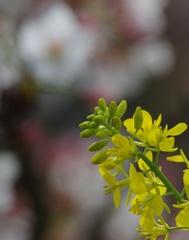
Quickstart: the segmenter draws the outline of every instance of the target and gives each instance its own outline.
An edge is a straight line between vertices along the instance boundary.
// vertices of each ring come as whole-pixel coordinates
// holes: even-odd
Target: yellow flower
[[[113,191],[113,198],[115,207],[118,208],[120,204],[121,196],[120,189],[129,185],[129,179],[125,179],[117,181],[114,175],[104,167],[102,166],[100,166],[99,169],[100,174],[107,183],[107,184],[103,186],[108,189],[105,191],[107,194]]]
[[[162,194],[166,193],[167,189],[158,177],[154,176],[156,175],[150,171],[147,170],[149,170],[149,166],[140,158],[138,161],[138,165],[141,170],[143,171],[147,171],[146,174],[147,177],[145,177],[145,183],[148,190],[151,194],[155,194],[164,195]],[[151,151],[149,151],[145,154],[151,162],[152,160],[153,162],[153,156]]]
[[[121,135],[121,134],[117,134],[112,137],[112,142],[114,146],[113,148],[109,149],[108,153],[119,158],[123,158],[127,159],[132,157],[134,155],[134,151],[133,147],[130,142],[130,140],[126,137]]]
[[[132,207],[128,210],[133,213],[138,215],[140,214],[142,215],[148,213],[146,212],[150,212],[150,214],[154,216],[154,215],[159,216],[162,214],[163,210],[163,201],[161,196],[159,195],[155,195],[147,193],[143,193],[145,194],[137,194],[131,202]]]
[[[135,126],[134,114],[133,118],[128,119],[124,121],[124,125],[126,128],[127,132],[136,137],[143,145],[144,146],[148,145],[152,148],[151,150],[159,151],[160,150],[164,152],[171,152],[177,150],[177,148],[174,148],[175,140],[174,136],[180,135],[183,132],[187,129],[187,125],[184,123],[180,123],[170,129],[169,130],[167,124],[163,130],[160,125],[162,118],[161,113],[157,119],[153,121],[151,115],[146,111],[141,109],[143,117],[143,121],[141,127],[141,129],[136,129]]]
[[[138,227],[140,228],[136,230],[139,232],[140,232],[140,236],[144,236],[145,238],[143,239],[147,240],[148,239],[153,240],[160,239],[157,237],[161,236],[165,236],[164,240],[168,240],[169,238],[169,227],[165,222],[163,218],[161,216],[158,223],[155,219],[153,222],[153,226],[149,229],[151,230],[149,232],[148,227],[146,228],[141,227],[143,226]],[[151,227],[151,222],[150,225]]]
[[[147,191],[145,183],[145,179],[142,173],[141,172],[137,172],[133,164],[130,164],[130,169],[129,173],[130,179],[130,189],[136,194],[145,194]]]
[[[141,236],[146,236],[145,239],[157,239],[158,236],[162,235],[166,235],[168,240],[168,232],[166,227],[161,225],[157,224],[156,220],[156,216],[162,219],[161,215],[163,210],[163,201],[160,195],[151,195],[147,194],[145,195],[136,195],[134,199],[132,200],[131,204],[133,205],[129,210],[129,211],[135,213],[133,214],[141,215],[140,220],[140,227],[138,231],[141,232]]]
[[[117,182],[115,178],[108,170],[103,167],[100,167],[99,170],[100,173],[103,178],[108,184],[109,185],[104,185],[105,188],[109,187],[109,191],[107,191],[108,194],[108,192],[113,190],[114,192],[114,203],[116,208],[118,208],[120,204],[121,195],[120,194],[120,190],[119,186],[117,189]]]

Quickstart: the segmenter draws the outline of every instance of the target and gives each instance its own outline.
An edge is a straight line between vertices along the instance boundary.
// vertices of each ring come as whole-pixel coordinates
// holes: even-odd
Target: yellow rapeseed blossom
[[[104,188],[106,188],[106,191],[105,191],[107,194],[111,192],[113,192],[113,198],[115,207],[118,208],[120,204],[121,195],[120,193],[120,189],[127,186],[129,183],[130,179],[128,178],[121,180],[117,181],[115,176],[108,170],[105,167],[101,166],[100,165],[99,170],[100,174],[107,183],[108,184],[104,185]]]
[[[108,170],[103,167],[100,167],[99,170],[100,173],[103,178],[108,184],[109,185],[104,185],[105,188],[109,187],[109,191],[110,189],[114,191],[114,203],[116,208],[118,208],[120,204],[120,198],[121,198],[120,194],[120,190],[119,186],[117,189],[117,182],[115,178]]]
[[[129,138],[126,137],[121,135],[122,134],[117,134],[112,137],[112,142],[114,146],[113,148],[109,149],[108,153],[112,154],[112,155],[117,157],[120,158],[128,159],[132,157],[135,153],[135,152],[132,145],[131,144]]]
[[[170,230],[168,224],[167,225],[162,217],[161,217],[158,222],[155,220],[153,220],[154,225],[153,226],[151,230],[150,228],[150,231],[147,230],[143,228],[139,227],[140,228],[136,230],[141,233],[140,234],[140,235],[145,237],[144,240],[150,239],[151,240],[157,240],[159,236],[165,236],[164,240],[168,240],[169,238],[169,232]]]
[[[126,128],[127,132],[136,137],[143,145],[144,146],[148,145],[152,148],[150,149],[156,151],[171,152],[177,150],[177,148],[174,148],[175,140],[174,136],[180,135],[183,132],[187,129],[187,125],[184,123],[180,123],[170,129],[169,130],[167,124],[164,129],[160,126],[160,125],[162,118],[161,113],[157,119],[153,121],[151,116],[149,112],[142,110],[143,120],[141,127],[139,130],[135,128],[135,124],[134,115],[133,118],[126,119],[123,124]]]
[[[129,173],[130,179],[130,183],[129,185],[131,190],[136,194],[145,194],[147,191],[145,183],[145,179],[142,173],[141,172],[137,172],[136,169],[133,164],[130,164],[130,169]]]

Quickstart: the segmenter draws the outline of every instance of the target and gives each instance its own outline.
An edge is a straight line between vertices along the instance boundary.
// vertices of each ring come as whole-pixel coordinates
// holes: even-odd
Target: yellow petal
[[[166,138],[159,143],[159,146],[160,150],[165,152],[171,150],[174,146],[175,141],[174,137],[168,137],[170,138]]]
[[[114,192],[113,198],[115,207],[117,209],[119,207],[121,198],[120,189],[121,188],[116,188]]]
[[[154,209],[156,215],[159,216],[162,214],[163,208],[163,201],[161,197],[162,196],[157,195],[152,201],[152,202]]]
[[[134,121],[131,117],[130,119],[126,119],[123,123],[123,124],[126,128],[129,133],[134,133],[136,129],[135,129],[134,125]]]
[[[143,122],[142,127],[145,128],[151,128],[152,124],[152,118],[150,114],[150,113],[145,110],[142,110],[143,118]]]
[[[135,167],[131,162],[130,167],[129,173],[131,180],[137,173],[137,172]]]
[[[153,212],[150,210],[148,211],[144,214],[141,216],[140,220],[140,224],[143,229],[149,234],[151,234],[153,230],[154,222]]]
[[[162,186],[158,186],[159,191],[160,195],[164,195],[162,194],[166,193],[167,189],[166,187]]]
[[[189,214],[189,206],[186,207],[180,211],[178,215],[177,215],[175,219],[176,221],[176,223],[178,227],[182,227],[184,226],[189,228],[189,216],[188,218]]]
[[[128,138],[120,134],[117,134],[112,137],[112,141],[115,146],[123,146],[129,144],[129,142]]]
[[[156,147],[158,145],[157,142],[157,131],[152,131],[147,135],[147,139],[150,146]]]
[[[184,185],[189,186],[189,169],[185,170],[184,171],[183,179]]]
[[[178,124],[172,128],[168,130],[167,135],[175,136],[179,135],[184,132],[187,128],[187,124],[185,123],[180,123]]]
[[[115,185],[116,183],[116,181],[113,175],[108,171],[104,168],[102,166],[101,168],[100,166],[99,171],[104,180],[108,183],[112,185]]]
[[[148,170],[149,168],[149,166],[140,158],[138,161],[138,165],[141,170],[144,171]],[[146,157],[148,157],[148,159],[152,161],[152,156],[153,158],[152,153],[153,152],[149,151],[146,153]]]
[[[173,155],[175,156],[171,156],[166,158],[168,161],[177,162],[184,162],[184,160],[182,156],[180,155]]]
[[[136,172],[138,173],[134,176],[132,180],[131,179],[130,187],[134,193],[139,194],[143,194],[147,191],[146,189],[145,180],[143,174],[140,172]]]
[[[121,135],[121,134],[117,134],[112,137],[112,142],[116,147],[116,148],[114,147],[110,149],[109,149],[108,153],[112,154],[114,156],[121,158],[129,158],[132,153],[132,147],[128,138],[124,136]]]
[[[162,116],[161,113],[158,117],[158,119],[154,122],[157,124],[154,124],[158,127],[160,124],[162,120]]]

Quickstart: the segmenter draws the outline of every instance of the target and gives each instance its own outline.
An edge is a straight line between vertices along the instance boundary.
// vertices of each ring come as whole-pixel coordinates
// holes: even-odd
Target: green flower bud
[[[109,106],[109,116],[112,120],[113,119],[117,112],[117,105],[115,101],[111,101],[110,105]]]
[[[97,105],[94,109],[94,112],[97,113],[100,109],[99,105],[98,107]]]
[[[97,115],[104,115],[104,112],[101,110],[100,109],[97,113]]]
[[[143,121],[143,116],[142,112],[141,107],[137,107],[135,111],[134,116],[133,115],[135,129],[137,130],[141,129]]]
[[[101,149],[107,145],[109,141],[110,140],[101,140],[103,141],[95,142],[89,146],[88,150],[91,152],[92,151],[97,151]]]
[[[104,98],[100,98],[98,104],[98,105],[102,111],[105,111],[107,107],[107,106],[106,102]]]
[[[100,138],[104,138],[108,136],[109,136],[109,130],[108,130],[104,128],[105,129],[100,129],[96,134],[97,137]]]
[[[122,100],[118,106],[117,108],[117,112],[116,115],[121,118],[123,116],[127,109],[127,104],[126,100]]]
[[[107,107],[105,112],[104,113],[105,118],[109,118],[109,108]]]
[[[113,128],[114,126],[115,130],[120,131],[122,127],[122,122],[120,118],[119,117],[115,117],[113,120]]]
[[[81,138],[88,138],[92,136],[96,133],[96,130],[91,128],[92,129],[87,129],[81,132],[80,135]]]
[[[89,126],[90,128],[94,128],[94,129],[98,127],[99,126],[95,121],[91,121],[93,122],[90,122]]]
[[[95,115],[96,114],[90,114],[92,115],[88,115],[87,118],[89,121],[92,121]]]
[[[88,128],[90,127],[90,122],[88,121],[86,121],[80,124],[79,125],[80,128],[85,128],[83,129]]]
[[[99,164],[105,161],[110,155],[111,154],[107,154],[108,149],[106,149],[102,150],[102,151],[95,154],[91,159],[91,163],[95,164]]]
[[[105,117],[101,115],[97,116],[95,116],[93,120],[97,123],[100,124],[104,123],[105,121]]]

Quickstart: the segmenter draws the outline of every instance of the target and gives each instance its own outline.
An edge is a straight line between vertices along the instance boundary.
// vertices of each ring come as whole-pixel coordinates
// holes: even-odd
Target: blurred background
[[[98,0],[94,1],[84,0],[69,0],[65,1],[47,0],[0,0],[0,236],[0,240],[74,240],[78,239],[87,240],[135,240],[140,239],[134,230],[138,224],[138,218],[132,216],[124,205],[124,192],[122,208],[115,210],[111,196],[105,196],[103,188],[103,181],[99,175],[98,169],[90,164],[90,155],[87,150],[91,140],[84,140],[79,137],[80,130],[78,126],[92,111],[97,102],[99,97],[104,97],[107,101],[127,99],[128,103],[127,117],[132,116],[134,110],[138,105],[147,110],[156,118],[159,113],[163,113],[163,123],[167,123],[170,127],[179,122],[189,122],[189,27],[187,23],[189,19],[189,2],[176,0]],[[162,161],[163,169],[178,189],[182,189],[182,175],[183,166]],[[183,148],[186,154],[189,154],[188,145],[189,135],[186,133],[178,138],[177,145]],[[171,240],[187,239],[187,232],[178,232],[171,236]],[[170,225],[174,225],[174,213],[166,218]],[[168,203],[172,203],[172,199],[167,199]]]

